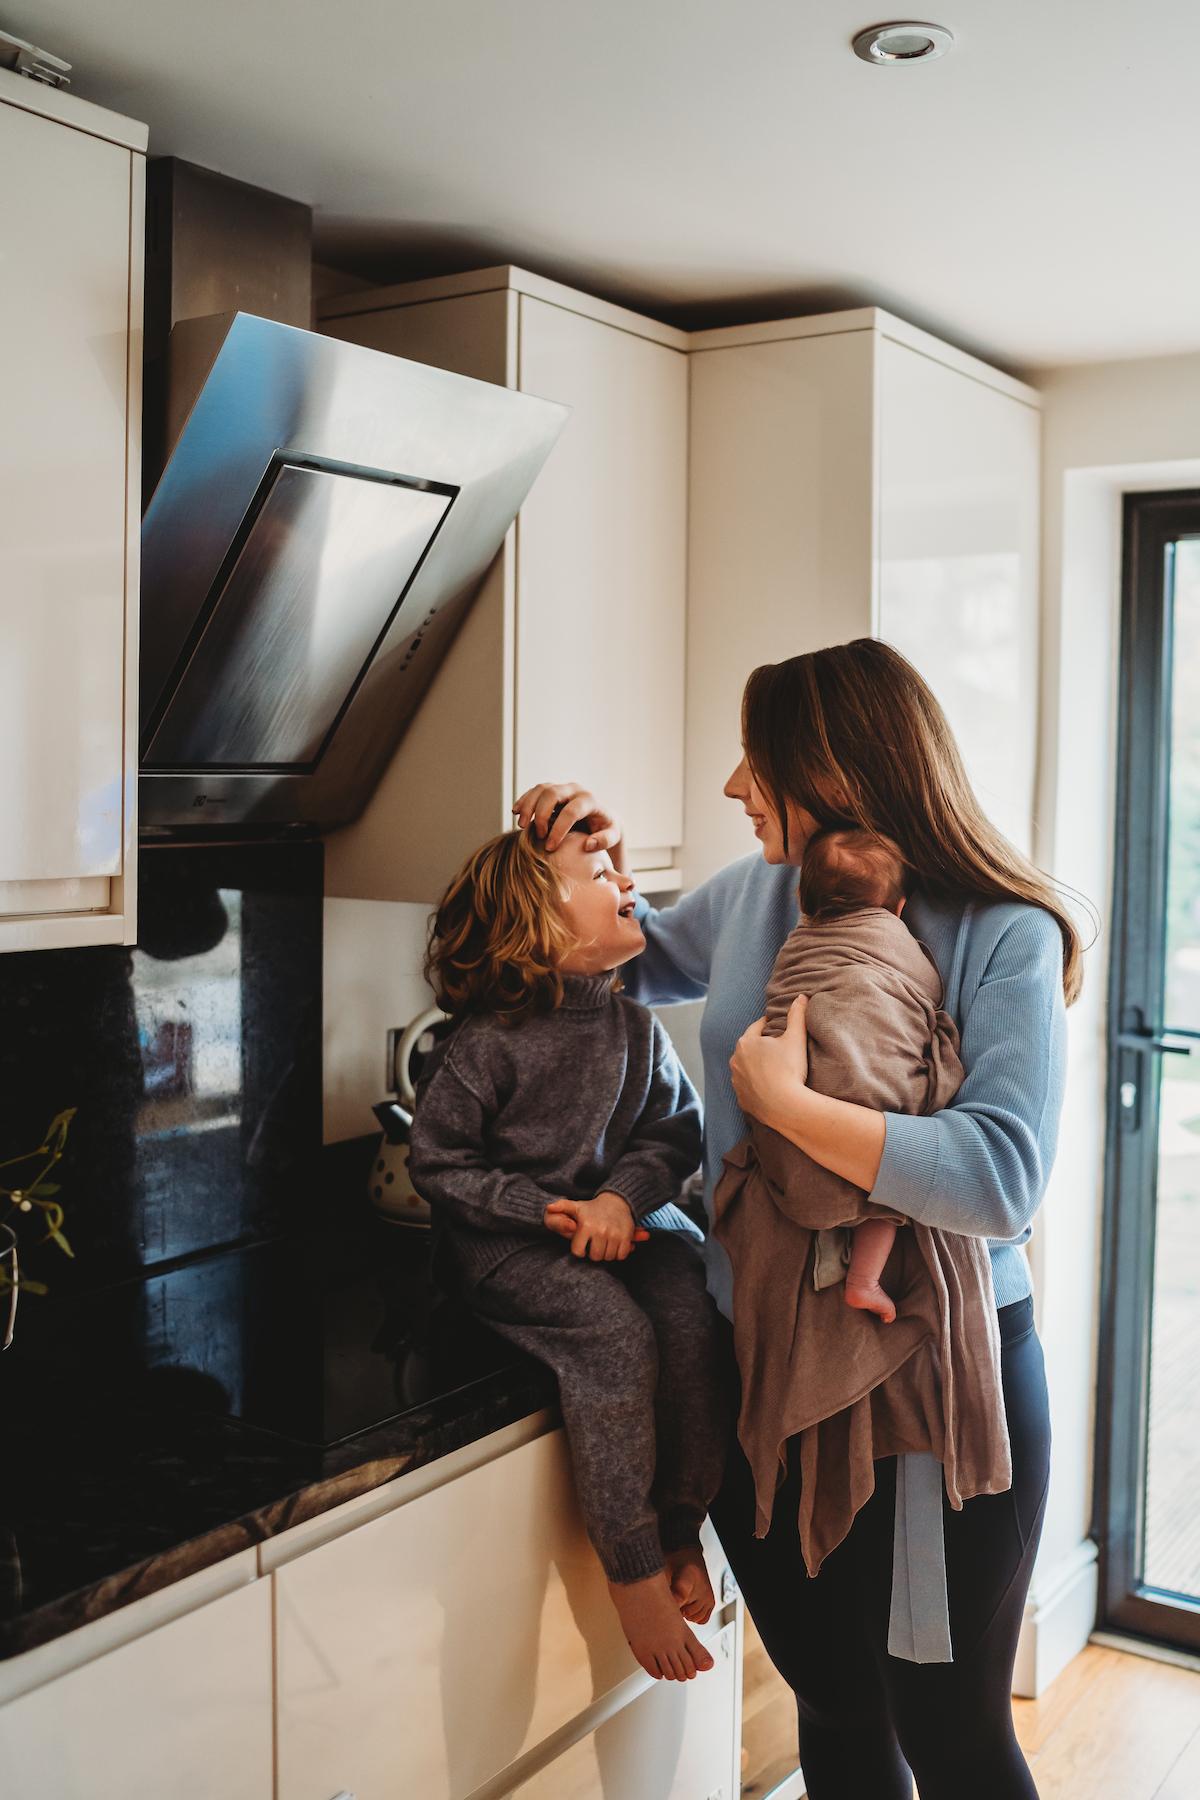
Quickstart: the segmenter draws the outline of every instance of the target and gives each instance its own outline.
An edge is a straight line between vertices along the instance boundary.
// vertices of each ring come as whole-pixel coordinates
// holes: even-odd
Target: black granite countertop
[[[72,1309],[75,1368],[65,1369],[61,1352],[46,1379],[6,1383],[0,1494],[0,1658],[18,1655],[557,1402],[554,1378],[487,1330],[430,1278],[428,1237],[383,1227],[367,1273],[361,1255],[325,1274],[323,1295],[301,1295],[301,1311],[324,1319],[319,1346],[284,1331],[289,1356],[268,1381],[244,1379],[241,1399],[189,1367],[142,1368],[138,1380],[112,1379],[106,1365],[87,1367],[86,1316]],[[272,1292],[294,1247],[254,1245],[176,1272],[207,1295],[236,1292]],[[26,1301],[26,1373],[30,1371],[46,1326]],[[322,1443],[365,1409],[381,1421]],[[128,1300],[141,1319],[155,1308],[143,1281]],[[240,1345],[247,1366],[256,1360],[252,1337]],[[298,1400],[306,1388],[320,1388],[308,1411]],[[272,1347],[279,1349],[278,1320],[271,1314]],[[120,1308],[109,1294],[108,1316]]]

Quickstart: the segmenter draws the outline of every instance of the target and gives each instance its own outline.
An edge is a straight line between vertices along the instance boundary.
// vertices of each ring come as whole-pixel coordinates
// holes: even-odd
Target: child
[[[906,898],[906,866],[896,844],[863,830],[828,830],[816,834],[805,851],[799,890],[802,919],[781,950],[766,991],[764,1035],[782,1035],[790,1006],[804,987],[804,960],[814,946],[814,929],[835,925],[818,954],[837,956],[840,937],[857,991],[863,965],[854,932],[855,915],[870,913],[871,957],[881,957],[914,988],[915,1022],[918,1035],[926,1028],[926,1006],[939,1006],[943,988],[936,966],[900,921]],[[886,1324],[895,1321],[895,1306],[880,1281],[894,1242],[899,1217],[860,1218],[853,1228],[844,1295],[847,1304],[874,1313]],[[809,1027],[820,1026],[820,1009]],[[878,916],[881,912],[891,916],[895,925]],[[840,932],[834,921],[848,921]]]
[[[606,853],[584,851],[586,827],[578,825],[551,857],[528,831],[500,835],[470,857],[440,902],[428,967],[440,1003],[457,1024],[423,1069],[408,1161],[415,1187],[432,1203],[439,1228],[452,1248],[468,1304],[498,1332],[547,1363],[556,1373],[584,1519],[632,1650],[651,1675],[687,1680],[713,1663],[685,1621],[706,1622],[715,1606],[698,1534],[721,1477],[726,1430],[713,1307],[699,1256],[681,1231],[644,1228],[642,1222],[665,1207],[685,1233],[692,1228],[671,1203],[701,1156],[700,1103],[657,1019],[620,993],[614,971],[644,948],[632,879],[616,874]]]

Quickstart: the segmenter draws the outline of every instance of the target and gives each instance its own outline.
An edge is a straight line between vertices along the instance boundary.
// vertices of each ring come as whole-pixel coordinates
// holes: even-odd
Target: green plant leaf
[[[10,1293],[15,1285],[19,1290],[44,1295],[48,1291],[45,1285],[28,1278],[23,1271],[18,1271],[18,1276],[15,1284],[6,1271],[0,1271],[0,1294]]]
[[[46,1197],[61,1191],[61,1184],[40,1182],[26,1192],[35,1197]]]
[[[57,1243],[64,1253],[73,1258],[74,1254],[61,1230],[55,1230],[50,1234],[52,1239]]]

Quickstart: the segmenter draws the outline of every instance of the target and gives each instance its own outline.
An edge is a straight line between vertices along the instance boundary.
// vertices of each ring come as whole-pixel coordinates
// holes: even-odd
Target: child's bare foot
[[[698,1545],[690,1545],[672,1552],[665,1557],[668,1578],[672,1594],[684,1618],[694,1623],[706,1623],[713,1612],[716,1602],[702,1551]]]
[[[639,1663],[651,1676],[673,1680],[689,1680],[713,1667],[713,1659],[698,1641],[684,1619],[664,1572],[640,1581],[626,1584],[609,1583],[609,1590],[628,1642]]]
[[[896,1317],[896,1310],[893,1302],[878,1282],[852,1282],[848,1275],[845,1286],[845,1300],[848,1305],[874,1313],[885,1323],[893,1322]]]

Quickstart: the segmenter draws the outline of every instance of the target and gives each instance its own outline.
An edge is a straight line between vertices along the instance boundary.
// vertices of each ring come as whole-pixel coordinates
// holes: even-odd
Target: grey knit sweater
[[[563,1002],[557,1010],[512,1029],[490,1014],[471,1015],[431,1054],[419,1085],[409,1162],[413,1185],[431,1204],[468,1283],[475,1284],[525,1243],[546,1237],[544,1209],[555,1198],[587,1200],[606,1190],[623,1196],[638,1220],[673,1200],[702,1157],[701,1105],[661,1025],[646,1008],[612,990],[612,972],[595,977],[565,976]]]

